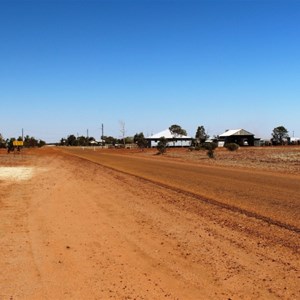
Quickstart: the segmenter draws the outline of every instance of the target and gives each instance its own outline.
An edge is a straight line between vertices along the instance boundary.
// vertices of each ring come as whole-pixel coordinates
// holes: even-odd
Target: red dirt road
[[[200,200],[205,200],[225,208],[241,210],[250,216],[267,219],[272,223],[279,224],[288,228],[293,228],[300,233],[300,198],[299,194],[300,186],[300,176],[270,172],[265,172],[254,170],[245,170],[226,167],[207,166],[203,165],[178,162],[171,160],[151,159],[142,157],[121,155],[113,151],[108,152],[88,150],[83,150],[80,148],[71,148],[66,150],[67,152],[90,160],[102,165],[130,174],[143,178],[181,192],[187,192],[199,197]],[[275,207],[278,209],[269,209]]]
[[[299,231],[299,196],[299,175],[237,171],[233,172],[227,168],[200,168],[188,163],[122,156],[85,152],[89,159],[97,162],[100,156],[101,164],[88,161],[62,152],[56,149],[41,149],[14,156],[0,155],[0,166],[24,166],[33,168],[33,178],[21,181],[0,178],[0,299],[191,299],[298,299],[300,294]],[[241,185],[247,183],[246,192],[242,193]],[[122,173],[110,168],[121,169]]]

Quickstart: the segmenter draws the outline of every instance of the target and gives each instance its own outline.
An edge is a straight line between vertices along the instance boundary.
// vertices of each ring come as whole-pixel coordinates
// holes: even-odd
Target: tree
[[[117,142],[117,139],[111,136],[104,136],[103,139],[105,142],[105,144],[112,145],[114,146]]]
[[[126,137],[125,138],[125,144],[132,144],[133,142],[133,137],[128,136]]]
[[[195,136],[196,141],[196,145],[197,143],[198,145],[204,143],[209,137],[209,136],[206,132],[204,126],[198,126]]]
[[[140,133],[136,133],[134,136],[133,140],[136,145],[141,149],[145,149],[143,148],[147,147],[147,140],[145,138],[143,133],[142,132]]]
[[[62,146],[66,145],[67,140],[65,138],[61,138],[60,143],[61,147]]]
[[[157,149],[159,152],[159,154],[162,154],[166,152],[167,144],[167,139],[165,137],[161,137],[157,145]]]
[[[74,145],[83,146],[88,146],[89,144],[89,138],[85,136],[79,136],[76,140],[76,144]]]
[[[6,140],[6,144],[8,152],[9,153],[10,151],[14,151],[14,149],[13,142],[17,139],[13,138],[8,139]]]
[[[38,141],[33,137],[28,136],[30,135],[26,135],[24,139],[24,147],[32,148],[38,146]],[[22,140],[22,137],[19,137],[18,139],[19,141]]]
[[[275,128],[274,127],[272,134],[272,141],[274,144],[278,144],[283,145],[285,141],[286,140],[287,140],[289,136],[288,133],[287,129],[283,126],[279,126]]]
[[[43,140],[39,140],[38,143],[38,147],[42,147],[46,145],[46,142]]]
[[[1,133],[0,135],[0,148],[5,148],[6,147],[6,143],[4,138],[3,137]]]
[[[187,133],[186,130],[182,129],[181,126],[174,124],[175,125],[171,125],[169,128],[170,132],[176,136],[180,136],[185,135],[186,137]]]
[[[78,144],[77,140],[75,136],[76,135],[71,134],[73,135],[69,135],[67,138],[66,143],[67,146],[77,146]]]

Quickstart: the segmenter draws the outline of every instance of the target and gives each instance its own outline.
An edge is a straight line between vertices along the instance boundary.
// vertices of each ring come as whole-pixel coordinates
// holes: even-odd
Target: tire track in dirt
[[[252,285],[256,287],[256,292],[247,293],[248,297],[259,299],[293,299],[291,290],[299,290],[294,286],[297,276],[298,263],[295,263],[299,247],[296,234],[274,226],[265,226],[263,222],[212,205],[156,184],[137,176],[98,164],[88,159],[83,159],[75,155],[69,155],[70,159],[74,159],[76,168],[73,173],[80,169],[80,177],[87,181],[97,180],[95,170],[105,178],[109,175],[117,185],[112,190],[123,190],[127,196],[124,205],[133,208],[133,202],[139,202],[139,215],[129,213],[127,221],[113,210],[113,203],[109,204],[110,217],[120,219],[127,224],[128,232],[122,231],[128,241],[140,249],[138,253],[162,271],[162,266],[168,270],[168,274],[172,274],[174,280],[180,278],[186,280],[186,285],[199,287],[203,285],[203,281],[214,282],[213,287],[204,290],[218,293],[217,286],[224,285],[221,297],[189,297],[193,299],[224,299],[235,298],[234,295],[241,299],[246,286],[249,284],[249,291],[253,289]],[[283,278],[288,272],[291,284],[283,283],[277,278]],[[132,232],[132,226],[128,224],[133,220],[137,222],[139,228]],[[281,284],[287,285],[289,291],[287,294]],[[155,207],[155,214],[149,218],[152,211],[151,206]],[[232,292],[223,292],[229,285]],[[234,277],[238,280],[237,285],[233,286]],[[189,265],[189,272],[182,271]],[[201,275],[205,274],[206,279],[201,279]],[[179,269],[181,277],[177,277]],[[64,159],[69,159],[67,154]],[[255,270],[255,266],[261,270]],[[267,292],[263,296],[262,291]],[[164,213],[158,215],[159,211]],[[222,271],[223,266],[226,271]],[[209,269],[208,273],[205,269]]]
[[[29,207],[25,210],[27,217],[19,220],[26,228],[31,245],[27,244],[28,251],[24,252],[17,243],[2,263],[8,262],[18,251],[22,250],[21,261],[15,262],[13,270],[7,265],[2,273],[8,279],[14,290],[4,286],[0,292],[6,296],[3,300],[14,298],[30,299],[174,299],[296,299],[299,294],[299,253],[296,249],[299,245],[298,235],[275,226],[268,226],[261,221],[234,212],[193,197],[156,183],[143,178],[105,166],[96,162],[73,155],[44,149],[36,151],[37,155],[29,161],[41,170],[48,168],[39,176],[35,176],[25,185],[22,193],[11,195],[4,191],[4,200],[18,200],[21,195],[31,196],[26,201]],[[11,225],[11,218],[7,216],[1,220],[3,225],[6,221]],[[18,275],[23,268],[26,281]],[[41,276],[33,276],[36,266]],[[24,281],[28,287],[24,290]],[[33,275],[28,274],[32,268]]]
[[[253,218],[258,220],[263,221],[270,225],[278,226],[279,227],[298,234],[300,233],[300,228],[287,223],[282,222],[260,214],[232,205],[213,199],[205,197],[195,193],[179,188],[151,179],[115,168],[94,160],[92,158],[84,157],[73,153],[65,152],[69,154],[73,155],[83,160],[87,160],[108,169],[119,172],[123,174],[132,176],[140,180],[151,183],[156,185],[176,192],[180,194],[188,196],[211,205],[237,213],[242,214],[250,218]]]

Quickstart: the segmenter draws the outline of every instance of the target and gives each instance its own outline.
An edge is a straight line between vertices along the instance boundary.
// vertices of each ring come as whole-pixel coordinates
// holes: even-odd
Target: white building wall
[[[167,143],[168,147],[190,147],[192,141],[176,141],[174,142],[172,141]],[[151,147],[157,147],[159,141],[155,142],[156,141],[151,141]]]

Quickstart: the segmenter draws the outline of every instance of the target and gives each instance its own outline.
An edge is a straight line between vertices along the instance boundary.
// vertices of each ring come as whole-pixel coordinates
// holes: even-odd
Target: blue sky
[[[0,132],[4,137],[19,136],[23,127],[25,134],[51,142],[55,142],[70,134],[86,135],[88,128],[90,136],[100,138],[102,122],[105,135],[120,136],[120,121],[125,122],[126,135],[131,136],[138,132],[148,135],[165,129],[174,124],[179,124],[194,137],[198,125],[204,125],[210,135],[220,134],[227,129],[243,128],[262,138],[269,138],[274,127],[284,125],[291,135],[300,136],[300,1],[294,1],[145,1],[12,1],[0,1],[0,99],[1,107]]]

